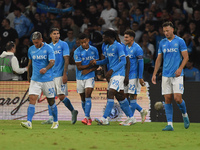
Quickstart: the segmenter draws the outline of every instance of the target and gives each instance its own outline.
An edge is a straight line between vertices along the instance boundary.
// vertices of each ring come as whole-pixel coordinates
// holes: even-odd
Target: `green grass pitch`
[[[99,150],[97,149],[106,150],[200,150],[200,123],[191,123],[189,129],[184,129],[183,123],[174,123],[174,131],[166,132],[168,131],[160,131],[165,127],[166,123],[154,123],[156,122],[146,123],[142,124],[139,122],[134,125],[130,126],[122,126],[118,125],[118,122],[111,122],[111,125],[105,126],[97,125],[96,122],[93,122],[92,126],[83,125],[79,120],[75,125],[71,125],[70,121],[60,121],[59,124],[60,124],[59,129],[56,130],[50,129],[51,125],[41,125],[41,121],[33,121],[33,130],[22,128],[20,125],[21,120],[0,120],[0,150]]]

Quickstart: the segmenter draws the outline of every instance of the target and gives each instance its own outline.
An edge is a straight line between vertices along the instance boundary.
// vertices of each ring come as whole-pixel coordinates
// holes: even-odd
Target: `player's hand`
[[[145,86],[145,81],[143,79],[139,79],[140,84],[141,86]]]
[[[46,68],[42,68],[40,71],[40,74],[44,74],[48,71],[47,70]]]
[[[103,70],[103,69],[100,65],[97,69],[97,71],[99,71]]]
[[[181,75],[182,69],[178,68],[175,73],[177,78],[178,77]]]
[[[153,75],[152,78],[152,83],[155,84],[156,84],[156,75]]]
[[[129,78],[126,76],[125,75],[124,84],[126,87],[129,83]]]
[[[64,85],[65,84],[66,84],[68,80],[68,78],[66,74],[64,75],[63,76],[62,80]]]
[[[84,69],[84,71],[83,69],[81,73],[84,75],[88,74],[90,71],[90,69]]]
[[[96,60],[94,59],[90,61],[89,65],[94,65],[92,66],[96,65]]]
[[[108,71],[105,76],[107,80],[111,78],[113,71],[112,69]]]

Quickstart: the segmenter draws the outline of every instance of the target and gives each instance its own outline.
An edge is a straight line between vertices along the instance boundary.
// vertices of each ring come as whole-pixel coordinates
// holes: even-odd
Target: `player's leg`
[[[21,122],[21,126],[26,128],[28,129],[32,129],[32,119],[34,115],[35,111],[35,105],[38,98],[38,95],[42,94],[41,93],[41,86],[39,82],[32,81],[30,82],[29,93],[29,102],[30,100],[29,105],[27,111],[27,122]]]
[[[162,130],[164,131],[171,131],[175,130],[173,128],[173,109],[172,102],[173,94],[172,79],[171,77],[162,77],[162,96],[163,94],[165,99],[165,103],[164,108],[165,106],[165,112],[168,125]]]
[[[110,88],[114,79],[114,77],[112,77],[109,82],[108,84],[107,93],[107,102],[106,107],[104,112],[103,117],[99,118],[101,119],[95,118],[95,120],[96,122],[101,125],[109,125],[108,117],[110,116],[112,109],[114,105],[114,97],[117,92],[114,88]]]
[[[174,99],[176,102],[178,106],[182,113],[184,124],[184,126],[186,129],[189,128],[190,124],[189,118],[187,112],[185,102],[182,98],[182,96],[184,89],[183,82],[183,78],[181,75],[180,77],[174,78],[173,86],[174,94]]]
[[[92,121],[91,116],[90,118],[91,106],[92,108],[91,96],[93,89],[94,88],[86,88],[85,91],[85,115],[88,119],[88,121],[87,125],[91,125]]]
[[[50,106],[51,112],[52,110],[53,119],[53,123],[51,128],[53,129],[57,129],[59,125],[58,122],[58,113],[57,106],[55,102],[55,86],[53,81],[49,81],[51,82],[45,82],[42,84],[42,88],[44,95],[46,95],[48,103]]]

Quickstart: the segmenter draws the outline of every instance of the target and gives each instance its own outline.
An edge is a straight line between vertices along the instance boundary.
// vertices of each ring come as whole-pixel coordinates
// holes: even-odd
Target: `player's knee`
[[[47,98],[49,105],[52,106],[55,102],[55,98]]]
[[[178,95],[176,95],[174,96],[174,100],[175,100],[177,104],[181,104],[182,102],[182,97]]]
[[[30,102],[28,103],[35,105],[38,97],[37,95],[29,95],[29,100]]]
[[[64,100],[65,96],[63,93],[62,95],[58,95],[58,97],[61,101]]]

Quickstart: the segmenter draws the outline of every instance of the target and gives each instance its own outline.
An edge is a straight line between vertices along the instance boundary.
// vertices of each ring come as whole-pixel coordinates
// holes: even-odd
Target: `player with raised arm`
[[[130,65],[128,62],[126,65],[126,75],[124,92],[126,96],[127,100],[128,98],[130,102],[130,107],[134,116],[135,109],[136,109],[140,112],[142,121],[143,124],[144,122],[147,114],[147,110],[143,109],[137,102],[137,94],[139,94],[141,89],[141,86],[144,86],[145,84],[143,77],[144,64],[143,59],[143,51],[141,47],[134,41],[135,36],[135,32],[133,30],[127,29],[124,34],[124,38],[126,46],[125,50],[130,61]],[[121,124],[125,123],[123,122],[119,123]]]
[[[50,31],[50,36],[52,40],[52,41],[49,45],[53,48],[55,55],[55,64],[53,67],[53,71],[55,88],[56,90],[55,89],[56,94],[58,97],[71,112],[72,116],[71,123],[74,124],[75,124],[77,120],[77,116],[78,112],[79,111],[75,110],[70,101],[66,96],[68,94],[67,87],[67,80],[68,82],[67,73],[69,61],[69,48],[67,43],[59,39],[60,37],[59,29],[57,28],[52,28]],[[48,104],[49,115],[49,119],[46,121],[41,123],[44,124],[49,124],[53,122],[53,119],[52,112],[49,105]]]
[[[103,37],[103,41],[105,42],[106,46],[106,50],[104,54],[106,59],[99,61],[92,60],[92,64],[97,65],[101,65],[108,64],[108,68],[109,70],[105,75],[108,81],[109,81],[108,88],[107,104],[106,107],[104,114],[100,119],[96,118],[95,117],[95,121],[99,124],[103,125],[107,125],[110,123],[109,122],[108,118],[110,114],[114,104],[114,96],[116,97],[119,102],[120,106],[128,118],[123,125],[129,126],[130,125],[134,124],[135,120],[135,119],[129,106],[129,103],[124,94],[124,88],[125,68],[126,60],[124,50],[123,52],[123,47],[120,43],[116,41],[116,36],[115,31],[111,30],[108,30],[104,32]]]
[[[82,123],[86,125],[90,125],[92,124],[92,120],[90,116],[91,106],[91,95],[94,87],[94,83],[95,71],[97,69],[96,65],[95,67],[89,62],[94,59],[98,61],[99,57],[98,50],[94,47],[90,45],[89,44],[89,38],[85,33],[84,35],[83,33],[79,35],[79,39],[81,46],[78,47],[74,52],[74,57],[76,65],[76,75],[77,87],[77,91],[80,95],[82,103],[82,107],[85,114],[85,118],[82,121]]]
[[[28,53],[29,60],[28,67],[28,72],[27,77],[30,82],[29,93],[29,106],[27,112],[27,122],[21,122],[21,126],[26,128],[28,129],[32,129],[32,119],[35,112],[35,105],[38,98],[41,94],[42,91],[46,97],[52,111],[53,119],[53,123],[51,127],[53,129],[57,129],[59,125],[58,122],[57,107],[55,101],[55,86],[53,80],[53,70],[52,68],[55,62],[55,55],[53,50],[52,47],[47,44],[43,42],[42,35],[40,32],[34,32],[32,35],[32,41],[34,45],[29,48]],[[32,65],[33,72],[32,70],[32,73],[31,79],[30,81],[29,70]]]
[[[162,24],[163,30],[163,31],[166,37],[166,38],[161,41],[159,45],[158,56],[156,60],[155,68],[153,74],[152,79],[152,83],[156,85],[156,75],[161,64],[163,57],[163,61],[162,82],[162,95],[164,95],[165,101],[165,111],[168,124],[163,130],[164,131],[172,131],[174,130],[173,125],[173,114],[172,99],[174,95],[174,100],[175,100],[182,113],[185,129],[189,128],[190,123],[188,115],[186,109],[185,101],[182,99],[182,95],[184,90],[183,81],[183,69],[187,62],[189,57],[188,56],[187,47],[183,39],[174,34],[174,28],[172,23],[170,22],[166,22]]]

